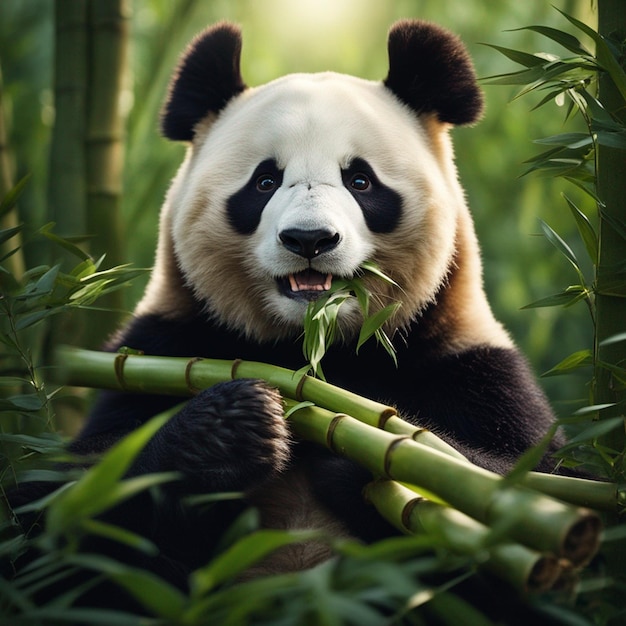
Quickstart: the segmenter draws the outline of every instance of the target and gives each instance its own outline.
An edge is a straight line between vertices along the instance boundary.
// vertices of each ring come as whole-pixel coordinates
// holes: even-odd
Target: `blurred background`
[[[176,59],[191,37],[205,26],[221,19],[241,23],[244,41],[242,63],[245,82],[253,87],[289,72],[337,71],[371,79],[383,79],[387,73],[386,33],[393,20],[412,16],[435,21],[459,34],[469,49],[481,78],[520,68],[484,43],[527,51],[569,55],[555,44],[522,27],[532,25],[546,25],[572,32],[570,25],[556,9],[562,10],[595,27],[591,0],[501,0],[495,3],[482,0],[262,0],[128,0],[124,10],[128,28],[128,63],[124,71],[119,106],[123,121],[122,190],[120,204],[121,227],[115,241],[123,261],[138,267],[152,266],[160,206],[166,189],[183,156],[184,146],[161,139],[158,130],[159,111]],[[576,228],[561,193],[566,191],[594,221],[594,208],[564,181],[527,175],[524,161],[543,149],[532,140],[580,128],[581,120],[566,120],[566,107],[552,102],[532,111],[541,98],[535,95],[515,100],[515,87],[484,84],[487,105],[485,117],[476,127],[454,129],[457,163],[482,244],[487,288],[494,310],[524,350],[537,373],[544,372],[570,353],[592,346],[592,326],[582,303],[570,309],[550,308],[520,310],[527,303],[560,291],[577,278],[572,268],[540,234],[539,219],[543,219],[577,250]],[[0,5],[0,65],[9,162],[14,182],[29,172],[32,177],[20,204],[20,218],[34,229],[49,221],[50,145],[55,116],[53,91],[54,57],[54,3],[50,0],[1,0]],[[569,413],[573,401],[587,397],[584,373],[578,377],[547,378],[542,381],[561,416]],[[148,277],[140,277],[123,294],[123,309],[131,311]],[[38,246],[25,246],[27,267],[41,263]],[[70,200],[61,210],[73,215]]]

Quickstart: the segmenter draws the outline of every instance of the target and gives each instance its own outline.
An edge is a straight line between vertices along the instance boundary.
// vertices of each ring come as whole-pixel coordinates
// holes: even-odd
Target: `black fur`
[[[262,211],[273,195],[282,183],[283,171],[278,168],[275,160],[269,159],[259,164],[244,187],[243,187],[229,198],[227,204],[227,213],[230,224],[239,234],[246,235],[252,234],[258,226],[261,218]],[[269,190],[259,189],[258,185],[259,177],[269,176],[274,180],[275,184],[273,188]]]
[[[483,106],[483,98],[477,83],[472,63],[463,44],[455,35],[436,25],[416,20],[405,20],[397,23],[390,30],[388,39],[389,71],[384,84],[397,95],[399,99],[419,113],[436,113],[440,121],[457,125],[475,122],[480,118]]]
[[[355,199],[363,212],[368,228],[374,233],[391,233],[396,227],[401,215],[402,200],[398,193],[380,182],[373,169],[364,159],[356,158],[350,163],[349,167],[342,171],[342,178],[345,186]],[[362,173],[369,179],[370,183],[367,189],[363,191],[353,188],[350,183],[354,176]]]
[[[191,141],[194,136],[194,126],[210,113],[218,113],[235,96],[242,92],[246,87],[240,74],[241,34],[238,27],[227,23],[220,23],[206,30],[194,39],[182,57],[170,85],[168,96],[163,109],[161,123],[162,132],[168,139]]]

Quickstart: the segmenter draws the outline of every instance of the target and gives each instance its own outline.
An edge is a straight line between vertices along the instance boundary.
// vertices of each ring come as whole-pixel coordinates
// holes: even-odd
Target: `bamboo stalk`
[[[572,506],[522,487],[504,485],[501,477],[486,470],[457,459],[407,438],[375,429],[345,414],[334,414],[318,407],[307,406],[290,414],[289,421],[292,429],[298,436],[325,446],[367,468],[376,476],[386,477],[424,489],[460,511],[515,541],[541,552],[553,553],[572,562],[576,566],[583,566],[598,550],[601,525],[599,518],[590,510]]]
[[[65,237],[85,234],[85,156],[84,147],[87,65],[86,0],[56,0],[55,5],[55,39],[54,84],[55,120],[50,148],[48,193],[49,215],[56,222],[58,234]]]
[[[506,581],[521,594],[544,592],[552,588],[561,575],[561,567],[557,558],[550,554],[542,554],[515,543],[498,543],[490,546],[491,531],[485,526],[454,509],[431,501],[418,495],[413,491],[392,480],[377,480],[366,486],[365,496],[389,522],[404,533],[425,534],[434,538],[453,552],[464,555],[475,555],[482,547],[489,556],[478,566]]]
[[[57,375],[59,382],[81,386],[126,390],[137,392],[188,396],[217,383],[237,378],[259,378],[276,387],[282,395],[300,401],[306,400],[335,413],[346,413],[368,425],[384,428],[389,433],[406,436],[420,443],[451,456],[470,465],[463,455],[431,433],[406,422],[396,415],[394,409],[294,371],[262,363],[179,357],[158,357],[143,355],[102,353],[62,345],[56,352]],[[575,505],[616,512],[626,504],[626,486],[574,478],[530,472],[521,480],[524,485]]]

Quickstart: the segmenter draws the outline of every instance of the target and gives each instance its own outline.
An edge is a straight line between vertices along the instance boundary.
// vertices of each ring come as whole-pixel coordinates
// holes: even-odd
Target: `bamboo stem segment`
[[[366,488],[365,495],[388,521],[405,533],[428,535],[458,554],[472,555],[484,549],[488,556],[479,565],[507,582],[520,593],[524,594],[547,591],[553,587],[561,573],[561,567],[557,558],[550,554],[542,554],[515,543],[506,542],[490,543],[491,533],[489,528],[456,510],[426,499],[396,482],[389,480],[380,480],[370,483]]]
[[[431,432],[419,428],[401,419],[394,409],[294,371],[262,363],[179,357],[159,357],[144,355],[103,353],[61,345],[56,352],[56,374],[60,383],[89,387],[127,390],[133,392],[189,396],[215,384],[237,378],[260,378],[277,388],[283,396],[299,401],[306,400],[335,413],[345,413],[369,425],[383,428],[390,433],[407,437],[469,464],[465,457]],[[529,472],[522,480],[523,485],[575,505],[616,512],[626,505],[626,486],[589,480]]]

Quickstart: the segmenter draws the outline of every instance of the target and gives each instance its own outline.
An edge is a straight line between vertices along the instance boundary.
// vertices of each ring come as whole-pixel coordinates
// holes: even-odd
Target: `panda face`
[[[309,302],[328,290],[335,277],[354,277],[363,261],[374,261],[402,287],[400,291],[374,281],[369,286],[377,296],[373,308],[400,299],[410,317],[432,299],[445,276],[453,254],[457,206],[462,199],[454,174],[434,148],[434,139],[415,114],[381,84],[332,73],[288,76],[235,97],[218,117],[198,124],[191,152],[170,195],[175,253],[186,282],[211,314],[219,320],[257,338],[273,338],[301,332],[304,313]],[[345,332],[361,322],[350,302],[339,316]]]

